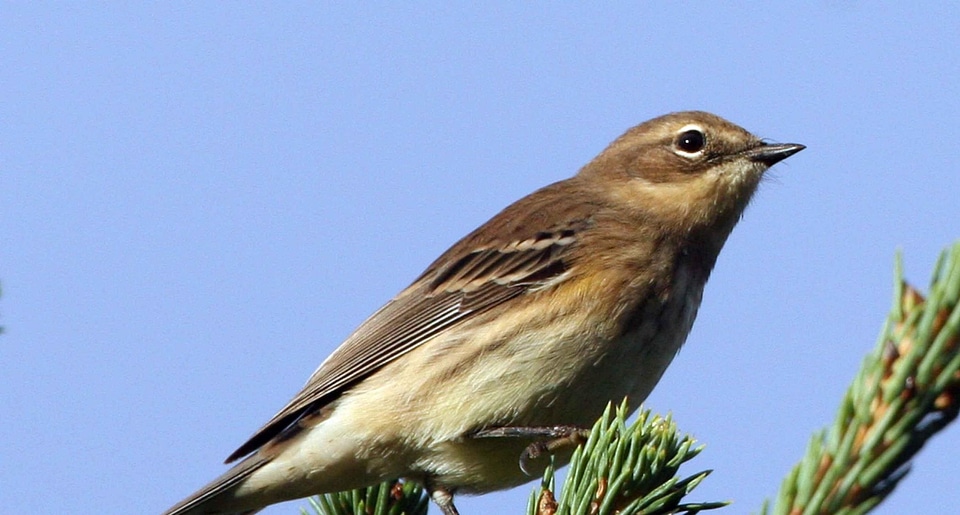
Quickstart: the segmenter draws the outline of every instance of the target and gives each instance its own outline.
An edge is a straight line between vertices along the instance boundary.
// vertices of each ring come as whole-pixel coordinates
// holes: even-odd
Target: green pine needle
[[[311,507],[316,515],[426,515],[429,505],[429,499],[422,487],[412,482],[392,481],[362,489],[323,495],[313,497],[309,501]],[[301,508],[301,515],[310,515],[305,509]]]
[[[866,513],[881,503],[909,471],[910,462],[930,437],[954,420],[960,410],[960,261],[959,242],[938,259],[927,299],[903,280],[902,260],[898,254],[895,263],[894,305],[881,333],[876,349],[866,358],[863,367],[844,398],[834,424],[828,431],[814,436],[804,458],[784,481],[773,508],[766,502],[759,513],[780,515],[811,514],[838,514],[849,515]]]
[[[694,513],[727,505],[719,502],[681,504],[681,500],[695,488],[711,471],[703,471],[683,479],[676,477],[680,465],[695,457],[703,448],[694,446],[695,441],[689,436],[680,436],[673,419],[652,416],[649,410],[641,410],[636,423],[626,426],[627,410],[625,402],[615,410],[609,404],[603,416],[594,426],[586,443],[574,452],[566,479],[559,500],[554,500],[555,477],[553,464],[546,469],[540,488],[533,493],[528,504],[528,515],[610,515]]]

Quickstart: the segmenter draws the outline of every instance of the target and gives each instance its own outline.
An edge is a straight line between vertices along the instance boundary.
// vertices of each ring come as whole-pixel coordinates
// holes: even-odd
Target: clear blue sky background
[[[708,445],[691,469],[717,469],[692,499],[736,501],[722,513],[748,513],[775,491],[815,430],[832,421],[838,401],[875,338],[890,304],[893,254],[902,248],[910,280],[925,286],[938,252],[960,236],[960,93],[960,9],[949,3],[813,2],[782,7],[758,2],[718,8],[697,2],[548,9],[545,5],[362,7],[184,2],[145,5],[3,4],[0,10],[0,325],[0,504],[4,513],[122,514],[159,512],[221,472],[223,459],[295,393],[320,361],[362,320],[413,279],[440,252],[514,199],[573,173],[626,128],[658,114],[685,109],[711,110],[773,141],[806,143],[808,149],[775,168],[722,253],[690,339],[648,403]],[[913,471],[879,513],[929,513],[960,505],[960,427],[952,427],[923,450]],[[521,513],[530,486],[459,502],[464,514]],[[297,514],[296,503],[266,509],[267,515]]]

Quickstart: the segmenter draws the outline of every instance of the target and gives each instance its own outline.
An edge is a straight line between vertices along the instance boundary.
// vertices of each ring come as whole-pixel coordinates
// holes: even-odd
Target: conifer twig
[[[309,502],[316,515],[427,515],[429,500],[422,487],[412,482],[393,481],[357,490],[321,495],[310,498]],[[301,515],[309,515],[305,509],[301,508]]]
[[[559,500],[554,497],[554,466],[550,466],[546,471],[540,488],[531,495],[527,515],[609,515],[697,513],[703,510],[718,508],[728,504],[715,502],[707,503],[681,504],[681,500],[709,474],[709,469],[681,479],[676,476],[680,465],[695,457],[702,450],[689,435],[680,436],[674,421],[669,417],[652,416],[650,410],[641,410],[636,423],[626,426],[627,410],[624,402],[615,411],[609,404],[604,414],[591,431],[586,443],[574,452]]]
[[[874,351],[869,355],[843,400],[833,427],[814,436],[803,459],[784,480],[772,511],[774,515],[861,514],[870,511],[886,498],[910,469],[910,461],[931,437],[955,419],[960,409],[960,292],[960,242],[942,254],[936,266],[927,299],[903,280],[901,259],[896,260],[894,305]],[[761,514],[772,513],[765,504]]]

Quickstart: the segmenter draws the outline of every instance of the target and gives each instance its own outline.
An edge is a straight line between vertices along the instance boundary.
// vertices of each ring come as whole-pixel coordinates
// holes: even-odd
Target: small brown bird
[[[166,515],[249,514],[271,504],[321,493],[349,490],[400,477],[423,484],[445,515],[455,514],[454,493],[481,493],[519,485],[532,479],[516,462],[527,464],[545,438],[563,437],[547,427],[589,428],[607,404],[627,398],[634,409],[647,397],[685,340],[696,316],[705,284],[724,243],[751,198],[767,168],[805,148],[798,144],[768,144],[728,121],[706,112],[680,112],[656,118],[629,130],[571,178],[549,185],[514,203],[449,249],[408,287],[364,322],[312,375],[303,389],[226,461],[244,460],[168,511]]]

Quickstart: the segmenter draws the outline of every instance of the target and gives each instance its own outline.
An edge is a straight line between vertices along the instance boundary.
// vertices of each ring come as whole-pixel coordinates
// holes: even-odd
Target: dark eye
[[[698,152],[704,148],[706,141],[705,135],[700,130],[689,130],[682,133],[678,138],[676,144],[681,151],[688,153],[694,153]]]

